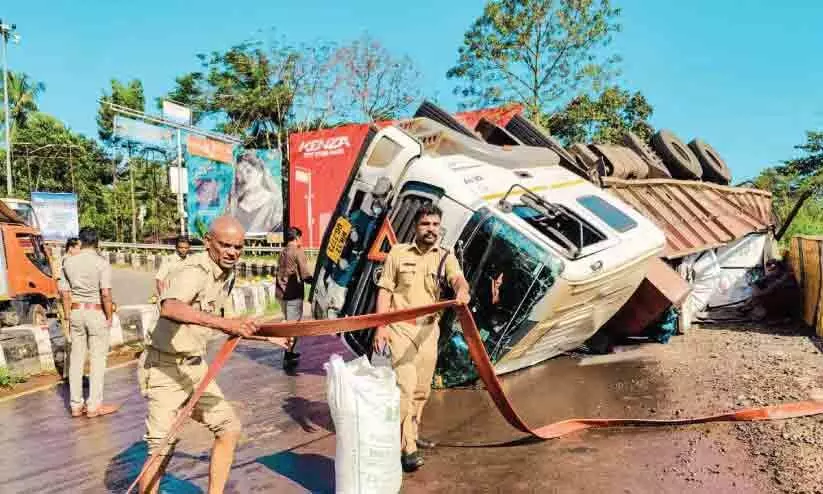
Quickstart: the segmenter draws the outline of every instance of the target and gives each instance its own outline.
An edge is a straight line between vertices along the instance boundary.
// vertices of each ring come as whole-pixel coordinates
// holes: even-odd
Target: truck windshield
[[[33,209],[31,205],[23,203],[7,203],[14,212],[23,219],[26,225],[37,227],[35,223],[35,218]]]
[[[47,276],[52,277],[52,272],[50,263],[40,236],[28,234],[23,234],[17,233],[17,239],[26,257],[42,272]]]
[[[459,240],[457,255],[471,288],[472,301],[470,305],[489,356],[495,362],[521,340],[537,322],[529,318],[535,305],[546,293],[554,283],[562,267],[561,262],[550,254],[548,250],[529,239],[514,227],[491,213],[486,209],[481,209],[470,219]],[[443,321],[445,330],[441,334],[438,374],[446,386],[461,384],[476,377],[459,324],[448,314]]]

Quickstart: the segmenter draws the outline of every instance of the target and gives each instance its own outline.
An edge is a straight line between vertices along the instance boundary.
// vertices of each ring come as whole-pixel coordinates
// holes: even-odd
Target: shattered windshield
[[[544,248],[529,239],[514,227],[492,214],[487,209],[481,209],[472,217],[458,241],[458,258],[471,288],[472,301],[470,305],[491,361],[496,362],[524,337],[536,323],[529,318],[533,308],[554,283],[562,264]],[[443,317],[438,364],[438,373],[443,385],[450,386],[466,382],[476,377],[460,327],[451,313]]]

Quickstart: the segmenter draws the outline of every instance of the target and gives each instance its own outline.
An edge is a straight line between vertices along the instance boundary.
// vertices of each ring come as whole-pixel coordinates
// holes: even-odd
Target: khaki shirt
[[[59,291],[70,291],[72,296],[72,302],[82,303],[101,304],[101,289],[112,289],[110,264],[93,249],[82,249],[78,254],[65,258],[62,267],[62,271],[59,282]]]
[[[390,251],[383,266],[383,272],[377,285],[391,292],[390,310],[399,310],[429,305],[437,302],[440,296],[440,289],[438,277],[438,269],[443,256],[447,254],[446,250],[441,247],[433,247],[425,253],[421,252],[415,243],[394,245]],[[447,282],[459,275],[463,274],[455,256],[449,252],[444,264],[445,277]],[[437,322],[438,316],[426,316],[417,320],[417,328]],[[394,327],[399,330],[414,331],[414,326],[408,323],[397,323]]]
[[[209,256],[208,252],[202,252],[187,257],[177,269],[171,272],[167,280],[167,287],[160,297],[160,302],[169,299],[176,299],[204,312],[220,315],[225,308],[234,282],[234,273],[225,273]],[[215,334],[213,329],[193,324],[183,324],[161,317],[149,335],[150,345],[161,352],[186,356],[205,356],[207,343]]]
[[[160,267],[156,274],[155,279],[161,281],[165,280],[171,272],[181,265],[182,265],[185,260],[175,253],[164,257]],[[187,258],[191,256],[187,256],[186,260]]]

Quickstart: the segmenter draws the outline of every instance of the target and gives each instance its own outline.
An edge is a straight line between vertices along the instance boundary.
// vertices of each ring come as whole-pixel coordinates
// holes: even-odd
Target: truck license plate
[[[337,220],[333,228],[326,251],[329,259],[334,263],[338,263],[340,259],[351,229],[352,225],[346,218],[341,216]]]

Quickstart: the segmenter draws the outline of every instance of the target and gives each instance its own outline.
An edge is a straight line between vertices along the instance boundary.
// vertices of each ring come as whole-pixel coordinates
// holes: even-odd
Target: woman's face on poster
[[[263,176],[263,170],[250,161],[246,160],[242,160],[238,162],[238,166],[236,171],[237,175],[237,184],[239,189],[244,190],[250,190],[258,188],[262,186]]]

